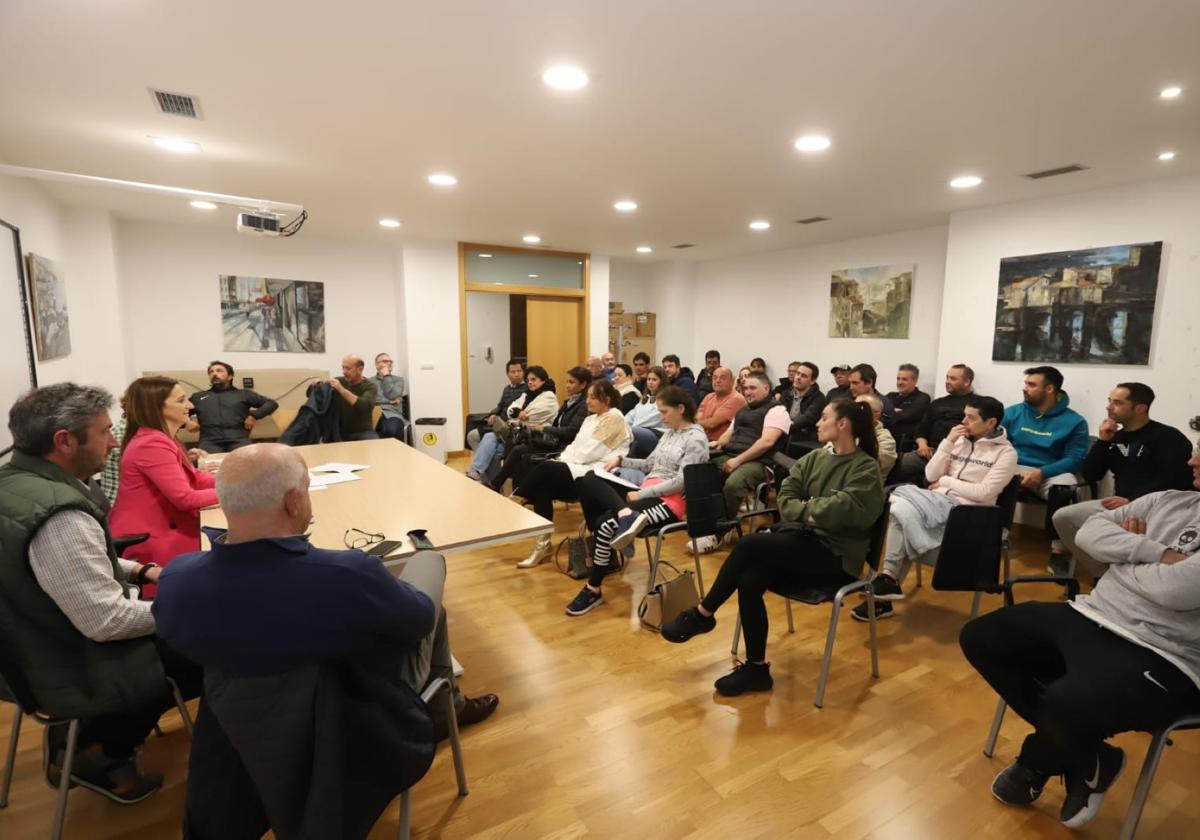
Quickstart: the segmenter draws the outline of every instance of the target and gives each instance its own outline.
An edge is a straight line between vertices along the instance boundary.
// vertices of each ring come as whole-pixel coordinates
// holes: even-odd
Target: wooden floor
[[[725,605],[714,633],[678,647],[637,626],[631,609],[646,585],[645,551],[605,588],[606,602],[584,617],[570,618],[562,610],[580,586],[547,564],[529,571],[514,568],[530,547],[518,544],[451,556],[446,601],[454,650],[467,669],[461,685],[468,694],[496,692],[502,701],[493,719],[463,732],[471,794],[457,798],[448,748],[414,791],[414,836],[447,838],[686,837],[733,838],[907,838],[1116,837],[1149,737],[1135,733],[1116,738],[1131,760],[1094,823],[1076,834],[1058,824],[1062,787],[1055,779],[1034,809],[1002,806],[989,793],[991,777],[1010,762],[1028,727],[1010,713],[993,760],[980,754],[996,698],[964,661],[955,641],[970,608],[970,595],[919,590],[897,606],[898,617],[880,624],[880,680],[870,678],[866,626],[843,615],[824,709],[813,708],[813,696],[830,609],[796,606],[796,634],[788,635],[781,600],[770,597],[773,692],[728,699],[715,697],[711,682],[728,670],[736,603]],[[164,791],[136,807],[119,807],[85,791],[72,792],[65,835],[76,838],[175,838],[180,832],[188,740],[174,714],[164,717],[165,738],[150,738],[146,764],[167,774]],[[1200,797],[1188,795],[1200,782],[1200,733],[1182,733],[1163,759],[1138,837],[1187,838],[1200,836]],[[0,815],[0,839],[43,837],[49,832],[54,794],[40,778],[40,727],[26,722],[10,804]],[[1016,569],[1042,567],[1045,543],[1026,535],[1018,539]],[[395,837],[399,805],[392,805],[371,837]],[[558,508],[559,536],[579,527],[578,507]],[[0,707],[0,748],[6,747],[12,706]],[[705,558],[705,578],[711,582],[725,555],[725,550]],[[666,555],[686,563],[683,536],[670,539]]]

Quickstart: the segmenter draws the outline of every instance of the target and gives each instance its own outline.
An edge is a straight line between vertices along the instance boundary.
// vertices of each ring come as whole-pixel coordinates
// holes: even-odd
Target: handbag
[[[694,574],[690,571],[681,572],[671,564],[665,561],[659,561],[659,568],[666,566],[676,573],[674,578],[666,579],[652,587],[641,600],[638,609],[638,614],[642,624],[656,631],[661,631],[664,621],[672,619],[681,613],[698,605],[700,599],[696,587]]]
[[[586,579],[590,573],[590,556],[588,550],[586,538],[581,536],[566,538],[560,542],[555,552],[555,564],[559,571],[576,580]],[[565,545],[567,549],[567,561],[565,569],[559,559],[559,555]]]

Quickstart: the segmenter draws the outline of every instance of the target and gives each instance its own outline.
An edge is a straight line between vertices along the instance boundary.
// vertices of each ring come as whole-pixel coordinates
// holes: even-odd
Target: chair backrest
[[[27,714],[32,714],[38,711],[38,705],[24,673],[11,653],[9,645],[0,645],[0,700],[14,702]]]
[[[869,545],[866,560],[872,570],[877,571],[881,564],[890,511],[890,501],[885,500],[881,514],[871,528]]]
[[[998,506],[959,504],[950,511],[939,552],[932,583],[933,589],[947,591],[988,591],[995,588],[999,580],[1002,549],[1002,509]]]
[[[996,504],[1001,512],[1001,520],[1002,528],[1006,531],[1011,530],[1013,524],[1020,488],[1021,476],[1015,475],[999,496]]]
[[[718,467],[714,463],[689,464],[684,467],[684,489],[687,518],[687,532],[691,537],[712,536],[717,534],[719,521],[725,518],[726,514],[723,493],[723,481]]]

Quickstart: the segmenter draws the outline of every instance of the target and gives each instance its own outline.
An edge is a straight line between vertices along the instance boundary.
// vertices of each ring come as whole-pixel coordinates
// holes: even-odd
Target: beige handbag
[[[681,572],[671,564],[661,560],[658,568],[667,567],[675,572],[675,576],[652,587],[646,594],[639,605],[638,616],[644,626],[660,632],[664,621],[673,619],[682,612],[694,607],[699,603],[694,574],[690,571]]]

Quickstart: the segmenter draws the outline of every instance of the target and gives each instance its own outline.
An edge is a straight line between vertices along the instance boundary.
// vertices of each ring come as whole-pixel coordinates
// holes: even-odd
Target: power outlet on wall
[[[252,390],[254,386],[254,381],[253,377],[242,377],[242,388],[248,390]]]

